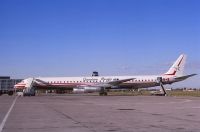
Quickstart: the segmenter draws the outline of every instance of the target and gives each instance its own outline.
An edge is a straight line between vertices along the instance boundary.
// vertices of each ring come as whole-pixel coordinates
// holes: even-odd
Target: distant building
[[[4,93],[8,93],[10,91],[14,91],[14,85],[22,81],[22,79],[12,79],[8,76],[0,76],[0,95]]]

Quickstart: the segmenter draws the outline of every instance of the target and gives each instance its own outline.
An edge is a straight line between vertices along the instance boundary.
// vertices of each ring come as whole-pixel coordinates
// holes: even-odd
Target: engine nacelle
[[[120,87],[118,86],[114,86],[110,87],[110,89],[120,89]]]
[[[95,87],[85,86],[83,87],[78,87],[73,89],[73,93],[88,93],[99,92],[101,88],[99,87]]]

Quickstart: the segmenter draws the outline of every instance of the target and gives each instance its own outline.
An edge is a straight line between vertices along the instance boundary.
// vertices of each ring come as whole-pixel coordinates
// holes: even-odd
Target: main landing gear
[[[100,90],[99,95],[102,96],[107,96],[108,94],[105,88],[103,86]]]

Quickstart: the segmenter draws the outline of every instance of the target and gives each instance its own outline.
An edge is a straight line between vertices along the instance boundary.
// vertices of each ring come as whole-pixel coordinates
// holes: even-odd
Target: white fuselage
[[[119,86],[119,88],[145,88],[149,87],[158,86],[157,79],[158,77],[162,77],[163,78],[162,82],[164,83],[162,84],[170,84],[174,82],[173,77],[174,76],[158,75],[152,75],[148,76],[107,76],[89,77],[42,77],[34,78],[46,82],[45,86],[43,83],[38,82],[36,86],[36,87],[41,88],[50,88],[48,87],[55,88],[74,88],[78,86],[85,86],[83,85],[91,86],[96,85],[99,83],[105,83],[116,80],[121,80],[129,78],[134,78],[133,80],[122,83]],[[26,88],[26,86],[28,79],[14,86],[17,88]]]

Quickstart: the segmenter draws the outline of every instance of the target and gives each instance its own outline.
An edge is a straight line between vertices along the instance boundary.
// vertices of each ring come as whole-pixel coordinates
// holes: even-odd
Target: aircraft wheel
[[[101,92],[100,91],[99,96],[103,96],[105,94]]]
[[[10,96],[14,95],[13,94],[13,91],[9,91],[8,94]]]
[[[99,95],[102,96],[107,96],[108,95],[107,92],[100,92]]]

